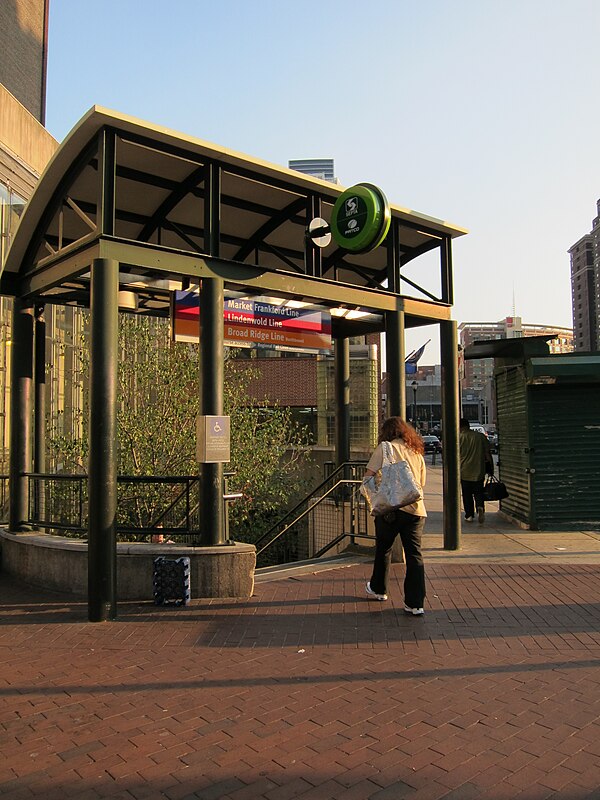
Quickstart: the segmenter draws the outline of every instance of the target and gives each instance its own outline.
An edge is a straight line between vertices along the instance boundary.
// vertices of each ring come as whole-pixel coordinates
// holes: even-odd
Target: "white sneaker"
[[[421,606],[421,608],[413,608],[409,607],[406,605],[404,605],[404,610],[405,612],[416,616],[418,615],[422,615],[424,614],[424,610]]]
[[[387,594],[379,594],[373,591],[370,585],[370,582],[366,582],[366,592],[369,597],[376,600],[381,601],[386,601],[388,598]]]
[[[471,517],[465,517],[465,521],[469,523],[472,523],[474,521],[474,517],[470,516]]]

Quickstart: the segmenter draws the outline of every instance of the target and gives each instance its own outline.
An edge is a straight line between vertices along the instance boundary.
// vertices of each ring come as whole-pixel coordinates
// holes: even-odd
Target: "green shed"
[[[477,342],[465,350],[465,358],[493,357],[499,450],[499,477],[507,486],[509,497],[501,502],[501,511],[509,517],[533,530],[600,530],[600,352],[586,353],[550,354],[546,336]]]

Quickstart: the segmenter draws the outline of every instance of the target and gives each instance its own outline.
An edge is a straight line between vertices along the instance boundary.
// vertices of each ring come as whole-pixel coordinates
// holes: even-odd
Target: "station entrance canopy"
[[[332,244],[321,250],[305,235],[310,221],[320,216],[329,223],[334,203],[343,190],[337,185],[277,166],[98,107],[93,107],[67,136],[46,169],[24,213],[0,278],[0,292],[34,302],[89,305],[90,266],[94,259],[113,259],[119,262],[119,290],[134,292],[137,313],[168,315],[171,293],[210,277],[223,279],[225,290],[291,299],[331,307],[333,337],[358,335],[385,329],[385,311],[403,311],[406,328],[450,319],[453,296],[450,240],[467,232],[443,221],[391,204],[391,227],[384,243],[371,252],[355,255]],[[411,262],[426,252],[439,251],[439,269],[434,276],[430,268],[421,275]]]
[[[46,303],[90,307],[89,453],[88,462],[88,600],[90,620],[97,621],[116,617],[116,580],[118,308],[123,306],[140,314],[169,316],[175,294],[200,287],[199,417],[223,416],[223,317],[225,297],[266,298],[325,309],[326,333],[334,339],[335,379],[336,460],[339,466],[350,461],[349,338],[385,330],[388,383],[386,415],[405,414],[404,332],[407,327],[439,323],[443,380],[442,421],[444,432],[444,545],[457,550],[460,527],[458,446],[457,325],[450,317],[453,300],[451,240],[467,231],[392,204],[374,241],[319,248],[309,235],[317,220],[318,232],[340,224],[336,212],[346,201],[341,187],[94,106],[81,120],[54,154],[25,209],[0,276],[0,293],[14,296],[11,376],[10,531],[26,531],[29,518],[28,478],[44,472],[43,347],[43,308]],[[201,542],[208,546],[225,546],[223,462],[208,461],[200,465]]]

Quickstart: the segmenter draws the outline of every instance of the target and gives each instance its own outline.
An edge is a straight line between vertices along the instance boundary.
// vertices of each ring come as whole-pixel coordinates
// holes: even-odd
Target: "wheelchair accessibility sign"
[[[197,419],[197,462],[202,463],[225,463],[230,461],[230,416],[199,415]]]

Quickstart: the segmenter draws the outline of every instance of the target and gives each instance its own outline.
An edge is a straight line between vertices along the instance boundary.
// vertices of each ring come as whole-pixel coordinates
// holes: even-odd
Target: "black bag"
[[[504,483],[500,481],[493,475],[489,475],[486,480],[484,487],[484,499],[487,501],[498,501],[507,498],[509,494]]]

